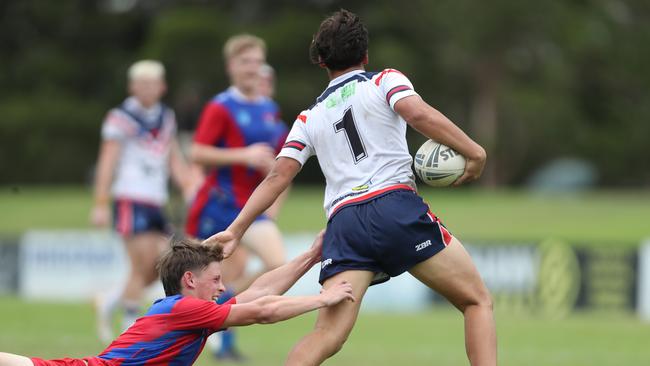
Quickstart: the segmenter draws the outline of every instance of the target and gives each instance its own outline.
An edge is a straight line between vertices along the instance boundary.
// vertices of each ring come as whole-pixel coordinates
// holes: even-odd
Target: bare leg
[[[126,249],[130,260],[131,268],[129,276],[122,296],[122,300],[125,310],[125,314],[123,324],[124,329],[131,325],[139,315],[139,309],[145,288],[157,279],[157,274],[155,266],[162,249],[165,245],[166,239],[162,234],[154,232],[144,232],[125,239]]]
[[[247,288],[257,277],[266,272],[274,269],[284,264],[286,260],[286,255],[281,234],[275,223],[268,220],[254,222],[242,237],[242,245],[259,257],[262,262],[264,267],[260,272],[249,275],[244,274],[244,268],[241,268],[241,274],[231,285],[237,292]]]
[[[242,237],[242,241],[243,247],[235,251],[234,255],[224,262],[224,271],[223,276],[230,291],[237,293],[246,288],[261,274],[281,266],[285,261],[285,252],[283,247],[281,234],[274,222],[267,220],[254,222]],[[220,332],[221,340],[220,349],[217,354],[217,358],[232,358],[237,361],[241,356],[237,351],[235,345],[236,342],[234,329],[233,328]],[[247,252],[252,252],[258,256],[262,260],[264,267],[262,271],[248,276],[245,272],[246,263],[248,258]],[[210,342],[212,344],[216,343],[213,338]]]
[[[449,246],[436,255],[413,267],[409,272],[419,280],[445,297],[464,314],[465,324],[465,336],[466,352],[472,366],[492,366],[497,364],[497,357],[496,334],[492,308],[492,301],[490,295],[472,261],[462,244],[454,237]]]
[[[33,366],[33,363],[31,359],[27,357],[19,355],[1,352],[0,353],[0,366]]]
[[[284,264],[286,255],[283,245],[281,233],[274,222],[268,220],[254,222],[242,237],[242,243],[259,257],[262,261],[265,267],[264,272],[274,269]]]
[[[152,239],[151,250],[147,254],[144,260],[145,260],[143,268],[143,274],[145,278],[145,289],[159,279],[159,275],[156,266],[160,258],[163,254],[170,246],[169,238],[159,233],[151,233]]]
[[[366,271],[344,271],[326,280],[323,287],[327,288],[333,284],[346,280],[351,283],[354,297],[358,300],[354,303],[346,301],[333,306],[320,309],[314,330],[299,341],[289,354],[286,365],[305,366],[319,365],[340,350],[347,339],[356,321],[362,299],[373,277],[374,273]]]
[[[243,246],[239,246],[232,254],[232,255],[222,262],[221,269],[223,282],[235,288],[236,293],[246,288],[241,288],[231,285],[237,280],[244,276],[245,270],[249,256],[249,250]]]

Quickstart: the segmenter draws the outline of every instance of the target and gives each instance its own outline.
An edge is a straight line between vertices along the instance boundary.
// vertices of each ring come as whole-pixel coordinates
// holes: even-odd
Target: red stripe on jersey
[[[274,145],[276,155],[279,154],[283,147],[286,140],[287,140],[288,136],[288,131],[285,131],[280,139],[279,138],[275,147]]]
[[[231,170],[231,186],[235,202],[238,207],[243,207],[251,194],[257,185],[263,178],[257,171],[253,171],[244,165],[231,165],[229,169]],[[222,117],[222,123],[226,124],[228,131],[225,135],[223,140],[225,148],[234,148],[247,147],[245,138],[237,123],[228,110],[224,108],[225,113]],[[215,181],[215,185],[219,183]]]
[[[301,120],[304,123],[308,122],[307,121],[307,116],[303,114],[301,114],[297,116],[297,119]]]
[[[397,93],[408,90],[410,90],[412,89],[408,86],[404,85],[400,85],[393,88],[387,93],[386,98],[387,103],[390,105],[390,101],[393,96]]]
[[[283,148],[293,148],[299,150],[297,151],[302,151],[306,146],[307,145],[299,141],[297,141],[293,140],[295,141],[290,141],[285,144],[284,144]]]
[[[174,342],[168,346],[166,351],[162,352],[156,356],[148,359],[143,365],[145,366],[150,365],[168,365],[176,363],[182,363],[178,360],[180,353],[185,349],[183,348],[194,342],[197,338],[196,334],[188,334],[180,337]],[[203,349],[207,338],[203,339],[198,351],[194,355],[191,361],[188,365],[192,365]],[[172,350],[174,351],[167,351]]]
[[[397,184],[382,189],[365,194],[341,203],[332,210],[330,217],[331,217],[340,209],[350,204],[356,203],[373,198],[383,193],[394,190],[407,190],[414,191],[413,187],[403,184]]]
[[[150,342],[162,336],[168,332],[168,328],[166,325],[168,314],[163,314],[161,315],[145,316],[140,318],[130,327],[104,349],[98,356],[103,359],[109,359],[113,361],[119,360],[121,358],[108,358],[115,349],[127,349],[135,344]]]
[[[386,70],[382,71],[375,81],[375,83],[378,87],[380,85],[381,81],[384,76],[385,75],[392,72],[395,72],[403,75],[400,71],[393,69],[384,69]]]
[[[193,139],[196,142],[201,144],[212,145],[216,144],[227,132],[227,128],[230,127],[227,122],[228,116],[228,112],[223,105],[213,102],[208,102],[205,106],[200,117]]]
[[[251,169],[245,166],[238,165],[232,167],[232,190],[237,207],[242,208],[245,204],[263,177],[258,171]]]
[[[218,103],[210,102],[204,109],[194,137],[195,142],[214,146],[220,143],[222,148],[238,148],[247,146],[245,139],[236,122],[226,107]],[[251,172],[248,167],[241,165],[232,165],[229,167],[224,167],[231,170],[231,183],[234,201],[238,207],[243,207],[251,193],[262,178],[258,172]],[[214,178],[211,187],[218,186],[218,181]],[[188,229],[198,229],[198,226],[188,225]],[[256,184],[251,184],[252,180]],[[198,225],[198,223],[192,223]]]
[[[196,237],[198,234],[198,228],[200,216],[203,209],[208,202],[210,189],[215,186],[216,179],[218,174],[217,170],[214,170],[206,179],[196,195],[189,210],[185,230],[188,235]]]

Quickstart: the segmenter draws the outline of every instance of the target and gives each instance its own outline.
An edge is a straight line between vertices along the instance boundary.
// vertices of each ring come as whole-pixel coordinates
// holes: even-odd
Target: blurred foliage
[[[139,58],[158,58],[167,65],[170,90],[166,99],[177,111],[181,128],[191,131],[205,101],[228,85],[221,51],[224,40],[238,31],[256,34],[268,41],[268,61],[276,68],[278,77],[277,98],[288,124],[322,92],[327,82],[326,74],[308,62],[308,47],[313,33],[326,15],[342,6],[361,15],[370,31],[370,70],[394,67],[408,75],[423,98],[442,111],[488,149],[489,163],[483,183],[491,185],[520,185],[531,172],[557,157],[572,157],[587,160],[597,168],[602,186],[650,186],[650,86],[650,3],[646,0],[591,0],[544,2],[513,0],[478,2],[469,0],[411,1],[397,4],[388,1],[284,0],[269,2],[258,0],[220,1],[88,0],[17,0],[0,2],[0,117],[0,182],[78,182],[88,175],[96,155],[100,123],[107,109],[124,99],[126,68]],[[320,179],[314,162],[300,175],[307,180]],[[424,139],[409,132],[412,150]]]

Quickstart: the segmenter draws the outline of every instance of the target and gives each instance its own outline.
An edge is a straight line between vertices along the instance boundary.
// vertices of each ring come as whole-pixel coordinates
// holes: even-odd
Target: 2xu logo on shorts
[[[427,247],[432,245],[432,244],[431,240],[426,240],[426,241],[416,245],[415,247],[416,251],[419,251]]]

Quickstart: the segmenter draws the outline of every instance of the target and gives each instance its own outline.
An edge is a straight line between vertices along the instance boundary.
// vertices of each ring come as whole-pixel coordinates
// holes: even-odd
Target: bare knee
[[[140,268],[133,268],[130,273],[129,278],[130,283],[134,286],[137,287],[144,287],[147,281],[147,274]]]
[[[460,311],[464,313],[468,308],[475,308],[486,309],[492,312],[493,308],[493,301],[490,293],[484,285],[483,287],[469,296],[468,296],[462,301],[455,305]]]
[[[325,354],[329,357],[335,354],[340,351],[347,340],[349,334],[344,333],[330,328],[321,328],[317,327],[315,330],[320,336],[321,343],[324,350]]]

